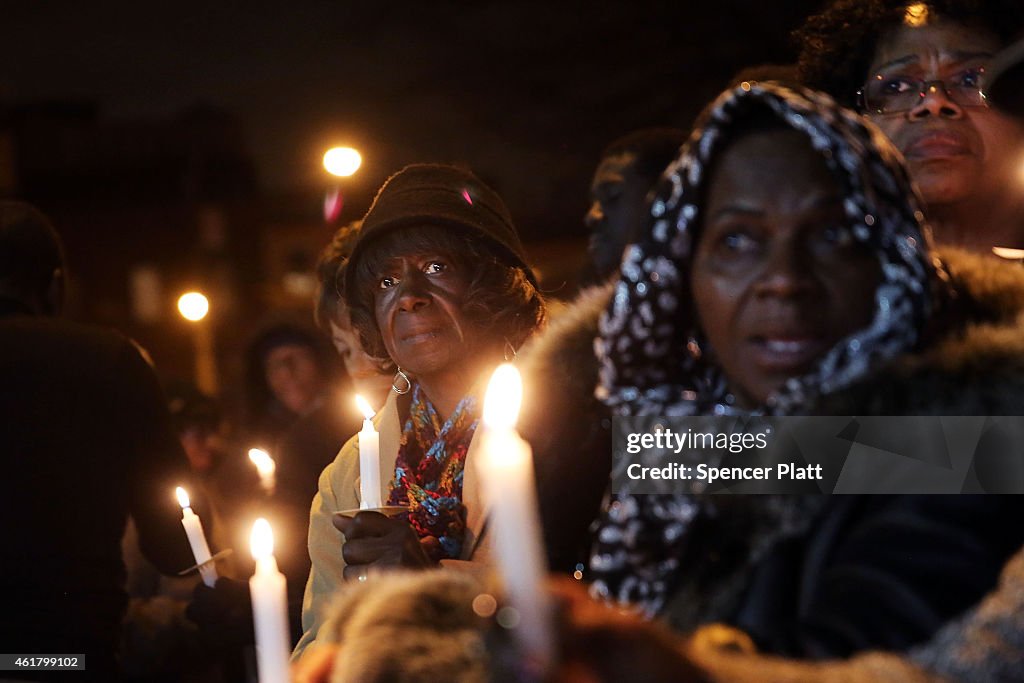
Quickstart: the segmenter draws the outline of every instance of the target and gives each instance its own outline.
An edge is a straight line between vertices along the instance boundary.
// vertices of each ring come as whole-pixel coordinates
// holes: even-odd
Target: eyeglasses
[[[914,109],[929,95],[942,90],[948,99],[962,107],[988,107],[987,99],[983,91],[984,68],[979,67],[965,70],[946,80],[934,80],[926,81],[902,75],[887,76],[883,74],[877,74],[866,83],[857,93],[859,106],[863,112],[883,115],[901,113]]]

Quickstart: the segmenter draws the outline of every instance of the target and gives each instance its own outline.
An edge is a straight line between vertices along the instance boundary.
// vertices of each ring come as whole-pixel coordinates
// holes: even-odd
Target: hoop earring
[[[692,334],[688,337],[686,347],[689,354],[694,360],[700,359],[703,353],[699,343],[695,336]]]
[[[411,382],[409,378],[400,367],[399,367],[393,380],[392,387],[393,391],[399,395],[403,395],[407,393],[411,390]],[[404,387],[400,389],[400,382],[404,382]]]
[[[517,356],[517,352],[515,348],[511,343],[511,342],[505,339],[505,343],[503,351],[503,357],[506,362],[512,362],[516,360]]]

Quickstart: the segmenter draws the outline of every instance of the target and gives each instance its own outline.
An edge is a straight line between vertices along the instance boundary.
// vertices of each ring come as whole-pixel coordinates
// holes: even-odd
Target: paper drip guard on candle
[[[286,578],[279,570],[273,551],[274,541],[271,527],[265,519],[261,518],[256,520],[251,533],[251,551],[256,564],[255,571],[249,582],[252,607],[259,683],[286,683],[289,679],[290,638],[288,618]]]
[[[528,444],[518,435],[515,426],[522,400],[522,383],[518,371],[511,364],[502,364],[493,374],[486,391],[483,409],[481,478],[483,482],[489,522],[498,570],[503,582],[507,604],[518,613],[518,622],[510,628],[522,647],[524,672],[531,678],[542,678],[555,659],[551,600],[545,585],[547,566],[541,538],[539,511],[535,492],[532,453]]]
[[[404,513],[408,512],[408,508],[401,506],[381,506],[374,508],[356,508],[339,511],[335,511],[334,515],[350,518],[354,517],[361,512],[376,512],[390,518],[396,517]]]
[[[248,456],[250,460],[256,467],[260,480],[260,484],[265,493],[269,495],[273,494],[276,486],[276,466],[275,462],[267,452],[258,448],[253,448],[248,450]]]
[[[204,582],[209,588],[214,586],[218,577],[215,565],[215,560],[224,555],[220,552],[217,557],[211,555],[200,520],[191,508],[187,492],[180,485],[176,490],[176,495],[183,514],[181,522],[187,536],[192,552],[197,564],[193,567],[185,570],[186,573],[197,567]]]
[[[226,558],[233,554],[233,549],[225,549],[213,554],[209,560],[201,564],[196,564],[186,568],[178,572],[177,576],[186,576],[197,570],[201,573],[204,566],[209,565],[214,565],[218,561]]]

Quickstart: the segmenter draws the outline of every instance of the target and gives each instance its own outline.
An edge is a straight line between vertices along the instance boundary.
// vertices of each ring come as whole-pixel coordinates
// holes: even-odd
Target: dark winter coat
[[[979,601],[994,585],[1005,560],[1024,543],[1024,496],[833,496],[806,535],[780,542],[754,563],[748,553],[760,531],[726,515],[699,519],[681,565],[686,573],[662,615],[681,630],[711,621],[727,621],[749,632],[761,648],[770,652],[805,657],[841,656],[871,648],[903,650],[928,638],[943,624]],[[827,399],[820,414],[881,415],[1024,415],[1024,271],[1017,265],[959,252],[942,253],[952,278],[955,303],[936,323],[924,351],[899,357],[886,371]],[[598,374],[593,348],[600,313],[607,307],[609,288],[587,291],[521,358],[527,389],[522,429],[534,448],[545,537],[554,570],[570,570],[586,557],[589,524],[598,514],[611,465],[610,412],[593,396]]]
[[[88,673],[77,680],[114,681],[114,655],[127,599],[121,541],[129,514],[134,520],[142,553],[161,571],[172,575],[194,563],[181,523],[181,511],[174,498],[175,486],[188,486],[195,502],[199,490],[189,486],[189,469],[155,375],[133,343],[111,331],[33,315],[10,300],[0,299],[0,500],[0,514],[5,519],[0,546],[1,649],[8,653],[85,654]]]

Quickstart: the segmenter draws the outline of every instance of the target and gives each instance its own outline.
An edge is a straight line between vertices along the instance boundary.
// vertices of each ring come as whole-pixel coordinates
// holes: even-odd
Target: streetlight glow
[[[185,319],[193,322],[197,322],[203,319],[209,311],[209,301],[204,295],[198,292],[189,292],[182,295],[178,301],[178,309],[180,313]]]
[[[361,164],[362,159],[358,151],[350,147],[335,147],[328,150],[324,155],[323,160],[323,164],[328,173],[340,177],[348,177],[353,175],[357,171]]]

